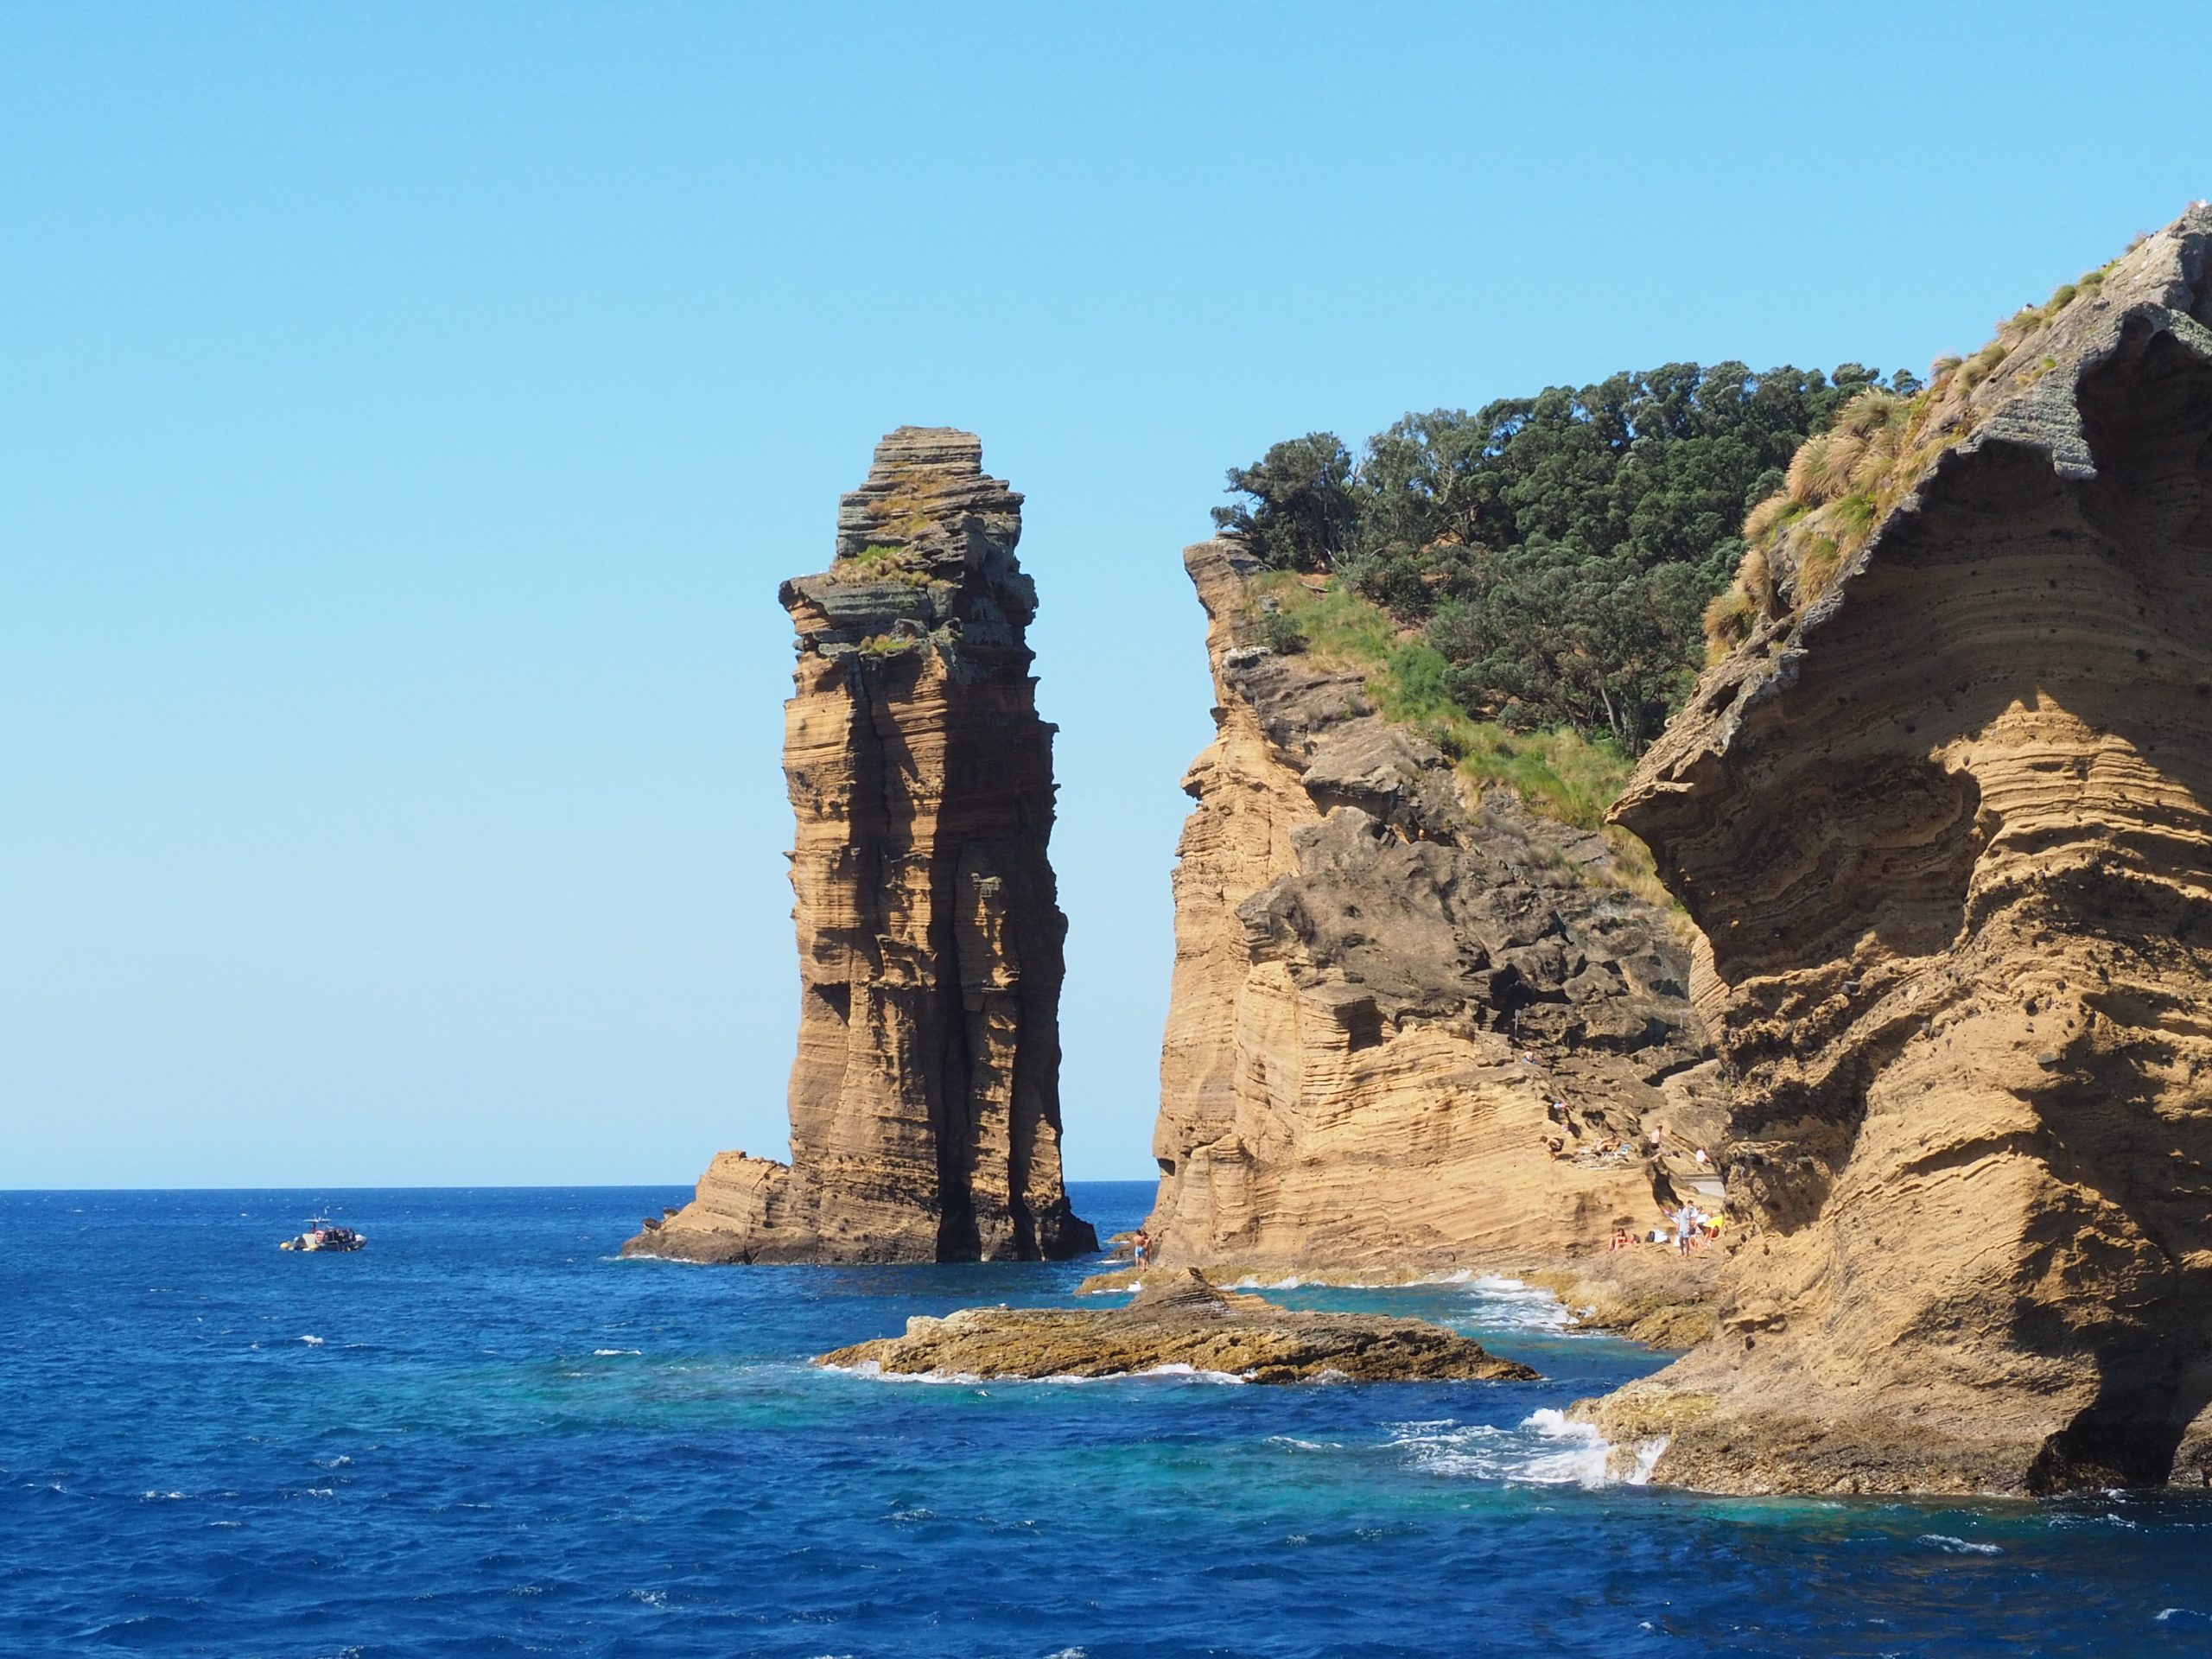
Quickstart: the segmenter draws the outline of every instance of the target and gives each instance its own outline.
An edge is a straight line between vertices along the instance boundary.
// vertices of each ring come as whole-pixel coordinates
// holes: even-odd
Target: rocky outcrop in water
[[[1046,852],[1054,812],[1050,726],[1037,716],[1025,633],[1036,599],[1015,558],[1021,497],[982,472],[978,439],[957,430],[903,427],[881,441],[866,484],[842,500],[835,560],[826,572],[785,582],[779,595],[798,631],[797,693],[786,705],[785,774],[798,830],[791,868],[800,961],[801,1020],[790,1085],[791,1164],[727,1152],[715,1158],[691,1204],[629,1241],[625,1252],[716,1262],[884,1262],[1063,1257],[1096,1247],[1091,1228],[1071,1214],[1061,1172],[1058,1018],[1065,925]]]
[[[1253,1295],[1220,1292],[1193,1270],[1155,1274],[1128,1305],[1096,1310],[968,1308],[942,1319],[910,1319],[905,1336],[864,1342],[821,1357],[817,1364],[868,1368],[892,1374],[995,1378],[1093,1377],[1140,1373],[1170,1367],[1224,1374],[1255,1382],[1536,1380],[1538,1374],[1525,1365],[1493,1357],[1471,1340],[1424,1320],[1359,1314],[1290,1311]]]
[[[1667,1439],[1656,1478],[1726,1491],[2023,1491],[2212,1480],[2212,212],[2201,206],[2094,279],[2063,290],[1903,416],[1929,438],[1862,547],[1823,583],[1818,543],[1757,572],[1749,637],[1709,671],[1617,807],[1709,940],[1696,990],[1736,1082],[1726,1161],[1732,1205],[1751,1232],[1726,1264],[1718,1336],[1665,1370],[1597,1404],[1593,1416],[1622,1445]]]
[[[1361,674],[1265,647],[1254,562],[1232,541],[1190,548],[1185,560],[1208,617],[1217,733],[1184,781],[1198,804],[1183,832],[1175,877],[1176,958],[1154,1149],[1162,1179],[1150,1226],[1161,1262],[1203,1268],[1388,1274],[1603,1251],[1615,1225],[1647,1224],[1655,1213],[1653,1174],[1633,1148],[1648,1122],[1718,1123],[1714,1075],[1686,995],[1688,961],[1661,909],[1633,894],[1605,837],[1540,818],[1501,789],[1476,797],[1433,744],[1376,712]]]

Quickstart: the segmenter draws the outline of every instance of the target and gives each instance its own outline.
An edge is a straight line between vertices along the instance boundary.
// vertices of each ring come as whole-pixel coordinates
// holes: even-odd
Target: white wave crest
[[[631,1349],[601,1348],[593,1350],[593,1357],[641,1357],[641,1351]]]
[[[1242,1385],[1249,1380],[1243,1376],[1216,1370],[1200,1370],[1183,1362],[1154,1366],[1124,1375],[1135,1377],[1180,1377],[1212,1384]]]
[[[1249,1379],[1230,1373],[1197,1369],[1185,1363],[1167,1363],[1133,1371],[1120,1371],[1091,1376],[1058,1374],[1039,1378],[1001,1377],[989,1378],[967,1372],[903,1372],[885,1370],[879,1361],[870,1359],[850,1364],[823,1365],[820,1369],[857,1377],[889,1382],[977,1386],[988,1382],[1000,1385],[1027,1383],[1060,1386],[1077,1386],[1151,1378],[1179,1379],[1210,1384],[1242,1385]]]
[[[1930,1533],[1920,1535],[1917,1541],[1933,1546],[1948,1553],[1989,1555],[1999,1555],[2005,1553],[2001,1547],[1994,1544],[1970,1541],[1952,1535]]]
[[[1389,1446],[1403,1449],[1418,1468],[1442,1476],[1515,1485],[1574,1486],[1588,1490],[1616,1485],[1644,1484],[1665,1445],[1662,1440],[1640,1448],[1634,1471],[1624,1478],[1611,1472],[1614,1448],[1593,1426],[1570,1421],[1556,1408],[1541,1408],[1511,1428],[1484,1424],[1461,1425],[1453,1421],[1397,1424]]]
[[[826,1364],[819,1369],[853,1376],[887,1382],[936,1385],[976,1386],[985,1381],[981,1376],[962,1372],[903,1372],[885,1370],[879,1361],[869,1359],[849,1364]]]
[[[1464,1281],[1478,1300],[1477,1308],[1468,1316],[1471,1322],[1489,1329],[1563,1334],[1576,1329],[1576,1313],[1551,1292],[1508,1277],[1485,1274]]]
[[[301,1336],[297,1340],[305,1344],[314,1346],[324,1345],[325,1339],[319,1336],[308,1334]]]

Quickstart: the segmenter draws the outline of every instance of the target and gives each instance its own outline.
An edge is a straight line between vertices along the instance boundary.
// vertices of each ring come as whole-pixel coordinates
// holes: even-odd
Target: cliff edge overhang
[[[1985,357],[1986,376],[1957,388],[1932,452],[1832,577],[1762,566],[1749,636],[1711,667],[1615,807],[1702,932],[1698,993],[1734,1085],[1726,1162],[1731,1206],[1746,1230],[1726,1266],[1716,1338],[1593,1410],[1617,1440],[1667,1440],[1656,1478],[1726,1491],[2044,1491],[2212,1478],[2212,210],[2199,204]]]

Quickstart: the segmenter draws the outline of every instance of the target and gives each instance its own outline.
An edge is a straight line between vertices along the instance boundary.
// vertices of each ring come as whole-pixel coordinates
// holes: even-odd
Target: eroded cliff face
[[[1711,943],[1700,993],[1737,1088],[1726,1160],[1732,1207],[1751,1231],[1726,1265],[1719,1336],[1664,1371],[1598,1404],[1594,1415],[1621,1444],[1669,1436],[1656,1477],[1723,1491],[2039,1491],[2212,1478],[2212,213],[2199,206],[2058,309],[1972,391],[1962,442],[1936,456],[1829,587],[1807,606],[1771,601],[1748,640],[1711,671],[1617,807]]]
[[[1472,801],[1443,754],[1370,708],[1361,677],[1262,646],[1249,557],[1231,541],[1192,546],[1185,559],[1208,616],[1217,734],[1184,780],[1198,804],[1184,830],[1175,877],[1176,958],[1154,1149],[1163,1176],[1149,1229],[1167,1266],[1392,1274],[1524,1262],[1605,1249],[1614,1224],[1649,1224],[1655,1211],[1651,1171],[1628,1148],[1649,1119],[1717,1125],[1713,1071],[1685,993],[1688,963],[1662,912],[1626,890],[1604,837],[1542,820],[1497,790]]]
[[[798,1052],[790,1078],[791,1164],[728,1152],[715,1157],[692,1203],[631,1241],[625,1251],[706,1261],[931,1261],[1065,1256],[1096,1247],[1091,1228],[1071,1214],[1060,1168],[1058,1015],[1065,929],[1046,849],[1054,812],[1050,726],[1037,717],[1025,630],[1034,612],[1034,588],[1015,561],[1021,497],[982,471],[978,439],[952,429],[900,428],[880,444],[867,483],[842,500],[836,557],[827,572],[785,582],[779,595],[797,629],[796,694],[786,705],[785,775],[798,828],[791,866],[802,988]]]

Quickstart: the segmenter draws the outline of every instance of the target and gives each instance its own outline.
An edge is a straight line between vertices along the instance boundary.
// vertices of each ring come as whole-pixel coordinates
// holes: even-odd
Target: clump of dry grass
[[[1871,388],[1846,405],[1829,430],[1809,438],[1793,457],[1782,489],[1751,507],[1742,531],[1748,549],[1732,584],[1704,613],[1709,660],[1717,660],[1749,637],[1764,619],[1791,616],[1817,600],[1943,451],[1967,438],[1987,413],[1989,399],[1974,396],[1984,385],[2029,385],[2056,367],[2054,357],[2027,350],[2072,303],[2097,296],[2114,261],[2058,288],[2044,305],[2024,307],[1997,325],[1996,337],[1971,358],[1939,357],[1923,389],[1909,398]]]

